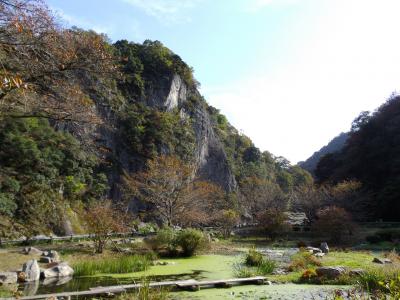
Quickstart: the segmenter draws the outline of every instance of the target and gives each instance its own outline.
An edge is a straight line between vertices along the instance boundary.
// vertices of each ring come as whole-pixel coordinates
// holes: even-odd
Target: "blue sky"
[[[256,145],[277,155],[283,155],[293,162],[305,159],[339,133],[349,129],[351,121],[363,110],[371,110],[377,107],[394,91],[400,87],[400,43],[398,39],[397,13],[400,9],[400,1],[396,0],[112,0],[48,0],[49,7],[56,10],[67,26],[74,25],[106,33],[113,41],[124,39],[142,43],[145,39],[159,40],[176,53],[194,68],[196,77],[201,83],[201,90],[210,104],[220,109],[236,127],[252,138]]]

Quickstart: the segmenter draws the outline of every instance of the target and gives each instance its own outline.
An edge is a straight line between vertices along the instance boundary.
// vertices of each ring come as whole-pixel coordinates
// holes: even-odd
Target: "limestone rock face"
[[[186,101],[187,95],[187,88],[185,84],[179,75],[174,75],[173,80],[172,80],[169,93],[165,101],[164,106],[167,111],[171,111],[179,106],[182,102]]]
[[[40,269],[36,259],[32,259],[34,260],[30,260],[23,265],[22,270],[24,276],[23,280],[26,282],[35,281],[39,280],[40,276]]]
[[[18,277],[16,272],[1,272],[0,275],[0,284],[12,284],[17,282]]]
[[[237,184],[232,171],[229,166],[226,154],[222,144],[218,137],[215,133],[211,123],[209,114],[204,107],[200,106],[196,108],[193,118],[194,118],[194,129],[196,137],[196,146],[195,155],[198,168],[198,175],[219,185],[227,191],[235,191]]]

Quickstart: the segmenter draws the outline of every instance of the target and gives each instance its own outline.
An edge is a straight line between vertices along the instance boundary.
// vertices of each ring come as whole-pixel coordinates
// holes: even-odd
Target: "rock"
[[[40,257],[40,258],[39,262],[42,263],[48,263],[46,264],[52,263],[52,258],[48,257]]]
[[[321,251],[326,254],[329,253],[329,247],[327,243],[326,242],[322,242],[320,246]]]
[[[26,247],[23,249],[23,253],[27,255],[42,255],[43,251],[40,250],[34,247]]]
[[[60,257],[57,251],[53,250],[48,250],[50,251],[44,251],[42,254],[42,258],[41,256],[40,262],[47,263],[56,263],[60,262]]]
[[[272,275],[286,275],[288,273],[285,269],[279,268],[275,269],[272,273]]]
[[[325,253],[319,252],[318,253],[314,253],[313,255],[318,258],[323,258],[321,257],[325,256]]]
[[[385,258],[379,258],[375,257],[373,260],[374,263],[383,264],[390,264],[393,262],[389,259]]]
[[[352,276],[360,276],[364,274],[366,272],[362,269],[353,269],[349,271],[349,275]]]
[[[121,251],[119,252],[121,252],[125,254],[132,254],[133,252],[133,250],[129,248],[123,248],[119,250]]]
[[[58,265],[48,269],[44,270],[41,274],[42,278],[64,277],[65,277],[73,275],[74,271],[66,262],[65,262],[58,264]]]
[[[326,277],[332,279],[334,279],[345,273],[345,268],[338,266],[334,267],[320,267],[316,269],[316,272],[318,276],[323,277],[321,276]]]
[[[313,254],[316,253],[321,253],[322,251],[322,250],[318,248],[312,247],[310,247],[310,246],[306,248],[306,250]]]
[[[35,281],[39,280],[40,276],[40,269],[38,264],[36,260],[34,259],[32,260],[30,260],[24,264],[22,268],[22,272],[24,273],[23,281],[28,282]]]
[[[18,279],[17,274],[16,272],[1,272],[0,275],[0,284],[10,284],[17,283]]]
[[[266,281],[265,284],[268,285],[272,285],[272,282],[270,281]]]

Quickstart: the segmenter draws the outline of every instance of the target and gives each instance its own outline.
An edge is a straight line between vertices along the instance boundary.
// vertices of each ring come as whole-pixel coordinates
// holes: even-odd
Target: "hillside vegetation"
[[[111,43],[106,36],[76,28],[64,28],[55,21],[47,7],[39,1],[12,1],[0,1],[0,58],[2,63],[0,93],[0,216],[2,236],[25,235],[53,232],[61,235],[68,231],[69,214],[84,216],[83,211],[94,202],[110,199],[123,213],[128,206],[135,219],[164,221],[154,210],[154,205],[142,201],[130,191],[122,179],[147,170],[147,164],[161,156],[172,156],[185,162],[195,172],[192,181],[204,181],[220,189],[224,199],[220,209],[233,209],[237,215],[255,214],[255,207],[266,209],[273,201],[286,209],[289,204],[289,195],[294,189],[312,182],[311,176],[301,168],[290,165],[287,160],[259,150],[249,138],[239,133],[218,110],[207,103],[197,90],[199,83],[195,80],[192,69],[178,56],[160,42],[148,40],[141,44],[123,40]]]

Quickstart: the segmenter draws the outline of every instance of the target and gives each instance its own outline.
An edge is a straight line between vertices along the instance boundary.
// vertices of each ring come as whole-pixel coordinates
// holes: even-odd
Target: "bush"
[[[202,232],[198,230],[188,228],[190,229],[185,229],[181,231],[177,234],[175,244],[181,248],[183,252],[183,256],[188,256],[186,257],[192,256],[203,246],[205,245],[206,240]]]
[[[254,248],[251,248],[246,255],[245,260],[245,265],[250,266],[259,266],[263,261],[263,255]]]
[[[302,274],[300,278],[300,281],[303,282],[309,282],[314,280],[318,276],[315,270],[313,269],[306,269]]]
[[[167,227],[158,231],[158,232],[155,236],[145,239],[145,243],[149,245],[150,246],[152,250],[157,251],[163,248],[170,249],[174,248],[175,239],[176,237],[176,232],[171,228]]]
[[[310,253],[306,251],[302,251],[292,256],[291,264],[288,266],[289,271],[295,271],[314,267],[319,266],[321,266],[321,262],[314,256]]]

